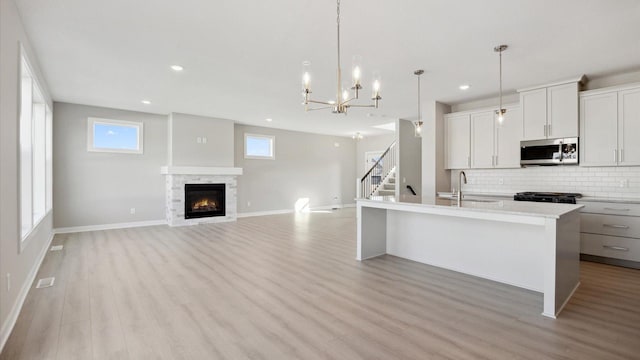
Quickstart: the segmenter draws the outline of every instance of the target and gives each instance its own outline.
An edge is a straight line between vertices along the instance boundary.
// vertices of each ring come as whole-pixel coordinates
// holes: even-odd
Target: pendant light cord
[[[500,108],[499,110],[500,114],[499,114],[501,117],[502,113],[502,68],[502,49],[500,49],[499,54],[499,78],[500,82],[499,86],[500,94]]]
[[[420,78],[420,74],[417,75],[418,85],[418,122],[422,121],[421,120],[421,116],[420,95],[420,82],[421,84]]]

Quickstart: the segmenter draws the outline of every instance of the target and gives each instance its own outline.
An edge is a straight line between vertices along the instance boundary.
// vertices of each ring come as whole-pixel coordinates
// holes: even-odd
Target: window
[[[265,135],[245,134],[245,159],[275,159],[275,137]]]
[[[21,76],[20,87],[20,152],[19,156],[20,162],[20,212],[21,234],[20,250],[24,248],[24,241],[32,231],[52,208],[52,113],[48,103],[23,49],[21,49],[20,72]]]
[[[143,154],[143,123],[116,120],[93,118],[88,118],[88,151],[99,152],[109,152],[124,153]]]

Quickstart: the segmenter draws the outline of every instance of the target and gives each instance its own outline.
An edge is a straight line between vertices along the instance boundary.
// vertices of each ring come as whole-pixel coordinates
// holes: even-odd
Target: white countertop
[[[507,199],[499,199],[484,201],[468,199],[458,203],[458,201],[444,198],[411,196],[403,195],[399,201],[393,201],[387,198],[367,199],[357,199],[357,202],[365,206],[370,206],[398,210],[415,211],[418,209],[428,209],[432,212],[443,211],[448,214],[455,215],[452,212],[480,213],[507,216],[521,216],[558,219],[563,215],[579,209],[584,205],[576,204],[565,204],[534,202],[515,201]]]

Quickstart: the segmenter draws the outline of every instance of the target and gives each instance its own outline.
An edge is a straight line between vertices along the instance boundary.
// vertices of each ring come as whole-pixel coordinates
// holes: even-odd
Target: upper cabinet
[[[503,123],[499,123],[494,109],[488,109],[449,114],[445,115],[446,141],[446,169],[488,168],[519,168],[520,143],[522,131],[522,123],[518,105],[504,106],[507,110]]]
[[[470,114],[447,114],[445,117],[445,138],[446,142],[445,167],[448,169],[464,169],[469,168],[470,164]]]
[[[540,87],[519,90],[520,94],[520,99],[521,113],[523,125],[523,140],[534,140],[552,138],[574,137],[578,136],[578,98],[579,86],[583,78],[583,77],[556,84]]]
[[[634,139],[640,132],[640,83],[628,86],[608,88],[584,92],[580,94],[580,153],[582,166],[635,166],[640,165],[640,142]]]

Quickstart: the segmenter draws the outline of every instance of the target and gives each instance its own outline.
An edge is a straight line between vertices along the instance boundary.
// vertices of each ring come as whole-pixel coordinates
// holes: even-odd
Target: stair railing
[[[383,153],[377,161],[365,174],[359,181],[358,192],[358,198],[369,198],[377,192],[383,185],[384,181],[396,167],[396,150],[397,148],[395,140]]]

